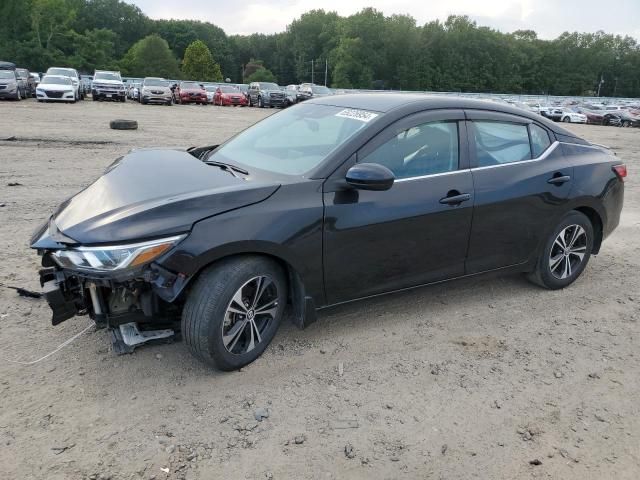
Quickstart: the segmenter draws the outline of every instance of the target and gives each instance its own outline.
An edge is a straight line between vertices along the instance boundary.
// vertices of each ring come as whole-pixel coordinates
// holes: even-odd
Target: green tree
[[[261,67],[254,71],[252,74],[245,78],[246,83],[255,82],[277,82],[276,76],[269,70],[263,67]]]
[[[52,43],[56,37],[61,35],[69,30],[69,26],[75,17],[76,12],[67,0],[33,0],[31,8],[31,16],[33,32],[40,47],[48,50],[52,47]]]
[[[128,51],[121,62],[121,68],[124,74],[138,77],[155,76],[169,78],[176,78],[180,77],[180,71],[178,66],[178,62],[171,51],[166,41],[156,34],[152,34],[135,43]]]
[[[221,82],[223,78],[219,65],[214,62],[210,51],[206,44],[200,40],[197,40],[190,44],[185,51],[182,67],[182,71],[185,78],[203,81],[208,81]]]

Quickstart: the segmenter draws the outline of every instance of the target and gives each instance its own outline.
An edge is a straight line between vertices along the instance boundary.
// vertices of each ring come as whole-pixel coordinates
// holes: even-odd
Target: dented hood
[[[131,152],[111,165],[103,175],[86,188],[63,203],[53,216],[49,232],[80,244],[96,244],[115,243],[160,237],[189,231],[194,223],[201,219],[263,201],[278,189],[279,184],[236,177],[219,167],[208,165],[184,151],[172,150],[141,150]]]

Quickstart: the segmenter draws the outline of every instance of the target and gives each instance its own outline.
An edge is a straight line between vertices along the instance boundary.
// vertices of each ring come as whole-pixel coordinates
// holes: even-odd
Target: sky
[[[443,21],[451,14],[468,15],[480,25],[494,28],[504,32],[509,32],[519,29],[531,29],[537,31],[540,38],[551,39],[566,31],[594,32],[600,30],[616,34],[629,35],[640,41],[640,0],[618,0],[614,1],[592,0],[363,0],[248,0],[241,1],[214,0],[126,0],[139,6],[145,14],[155,19],[165,18],[194,19],[210,22],[220,27],[228,34],[273,33],[283,31],[291,21],[307,11],[320,8],[347,16],[367,7],[373,7],[387,15],[398,14],[408,14],[414,17],[419,25],[438,19]]]

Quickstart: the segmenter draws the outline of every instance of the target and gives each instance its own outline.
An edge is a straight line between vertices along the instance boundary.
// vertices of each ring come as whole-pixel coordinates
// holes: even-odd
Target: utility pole
[[[327,82],[328,66],[328,61],[329,60],[325,59],[325,77],[324,84],[325,88],[327,86]]]
[[[314,61],[312,58],[311,63],[311,82],[313,85],[314,81]]]
[[[603,76],[603,74],[601,74],[601,78],[599,83],[598,88],[597,96],[600,97],[601,89],[603,83],[605,83]]]

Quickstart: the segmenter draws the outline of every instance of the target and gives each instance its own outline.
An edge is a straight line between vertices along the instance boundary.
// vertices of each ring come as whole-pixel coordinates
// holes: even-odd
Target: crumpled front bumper
[[[85,300],[83,294],[82,288],[77,284],[75,285],[66,279],[63,272],[53,267],[41,269],[39,272],[40,281],[43,291],[42,292],[52,311],[52,325],[57,325],[73,317],[86,310]]]

